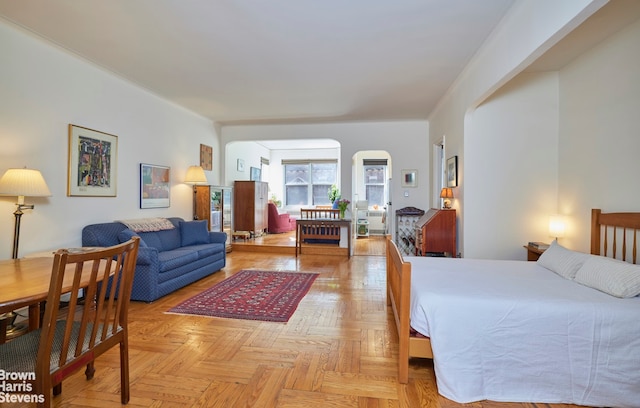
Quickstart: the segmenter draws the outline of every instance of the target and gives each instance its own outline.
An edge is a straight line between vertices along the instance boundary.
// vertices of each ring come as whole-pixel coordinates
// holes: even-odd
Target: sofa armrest
[[[227,234],[224,232],[214,232],[210,231],[209,234],[209,242],[212,243],[218,243],[225,244],[227,240]]]
[[[137,265],[155,265],[154,269],[158,269],[159,262],[158,255],[158,249],[151,247],[138,247],[138,254],[136,262]]]

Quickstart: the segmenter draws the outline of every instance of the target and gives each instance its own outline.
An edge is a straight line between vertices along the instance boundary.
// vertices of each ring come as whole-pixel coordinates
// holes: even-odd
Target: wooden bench
[[[301,209],[301,219],[306,220],[318,220],[317,224],[311,224],[305,223],[300,229],[300,238],[301,242],[308,242],[311,240],[319,240],[317,242],[340,241],[340,226],[330,225],[325,225],[321,220],[334,220],[340,218],[340,209],[322,208],[314,208],[312,209]]]

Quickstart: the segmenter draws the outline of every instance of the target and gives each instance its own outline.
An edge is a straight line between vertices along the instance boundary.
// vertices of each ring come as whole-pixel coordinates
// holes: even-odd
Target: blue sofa
[[[96,224],[85,226],[82,231],[82,246],[99,247],[111,246],[127,240],[135,234],[141,237],[131,297],[132,300],[150,302],[224,268],[226,261],[226,232],[208,232],[206,221],[185,221],[180,217],[167,218],[175,228],[150,232],[134,232],[123,223],[115,222]]]

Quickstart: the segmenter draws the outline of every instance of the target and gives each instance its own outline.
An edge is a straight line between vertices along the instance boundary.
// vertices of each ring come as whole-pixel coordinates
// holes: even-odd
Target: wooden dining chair
[[[133,237],[130,241],[110,247],[84,251],[60,250],[55,253],[49,291],[41,328],[28,333],[0,346],[0,358],[5,372],[22,373],[35,373],[31,391],[28,396],[40,407],[50,407],[54,386],[59,390],[63,379],[85,366],[85,374],[88,380],[93,379],[95,358],[118,344],[120,349],[121,403],[126,404],[129,400],[128,332],[127,327],[128,309],[140,237]],[[68,306],[61,307],[61,296],[69,294]]]

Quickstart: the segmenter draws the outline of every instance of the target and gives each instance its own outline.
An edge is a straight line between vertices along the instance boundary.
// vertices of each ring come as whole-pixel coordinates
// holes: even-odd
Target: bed
[[[566,250],[554,243],[545,260],[544,253],[539,262],[410,257],[403,259],[393,241],[387,241],[387,302],[393,311],[399,339],[399,382],[408,383],[409,360],[414,357],[433,358],[438,391],[443,396],[460,403],[484,400],[519,402],[571,403],[596,406],[637,407],[640,403],[640,296],[621,298],[587,286],[590,270],[615,274],[620,270],[631,270],[636,286],[638,279],[636,251],[637,231],[640,227],[640,213],[604,213],[594,208],[592,212],[591,254],[621,259],[617,261]],[[574,276],[561,276],[569,267]],[[548,269],[554,261],[563,268]],[[608,280],[597,284],[609,285]],[[561,258],[551,254],[563,254]]]

